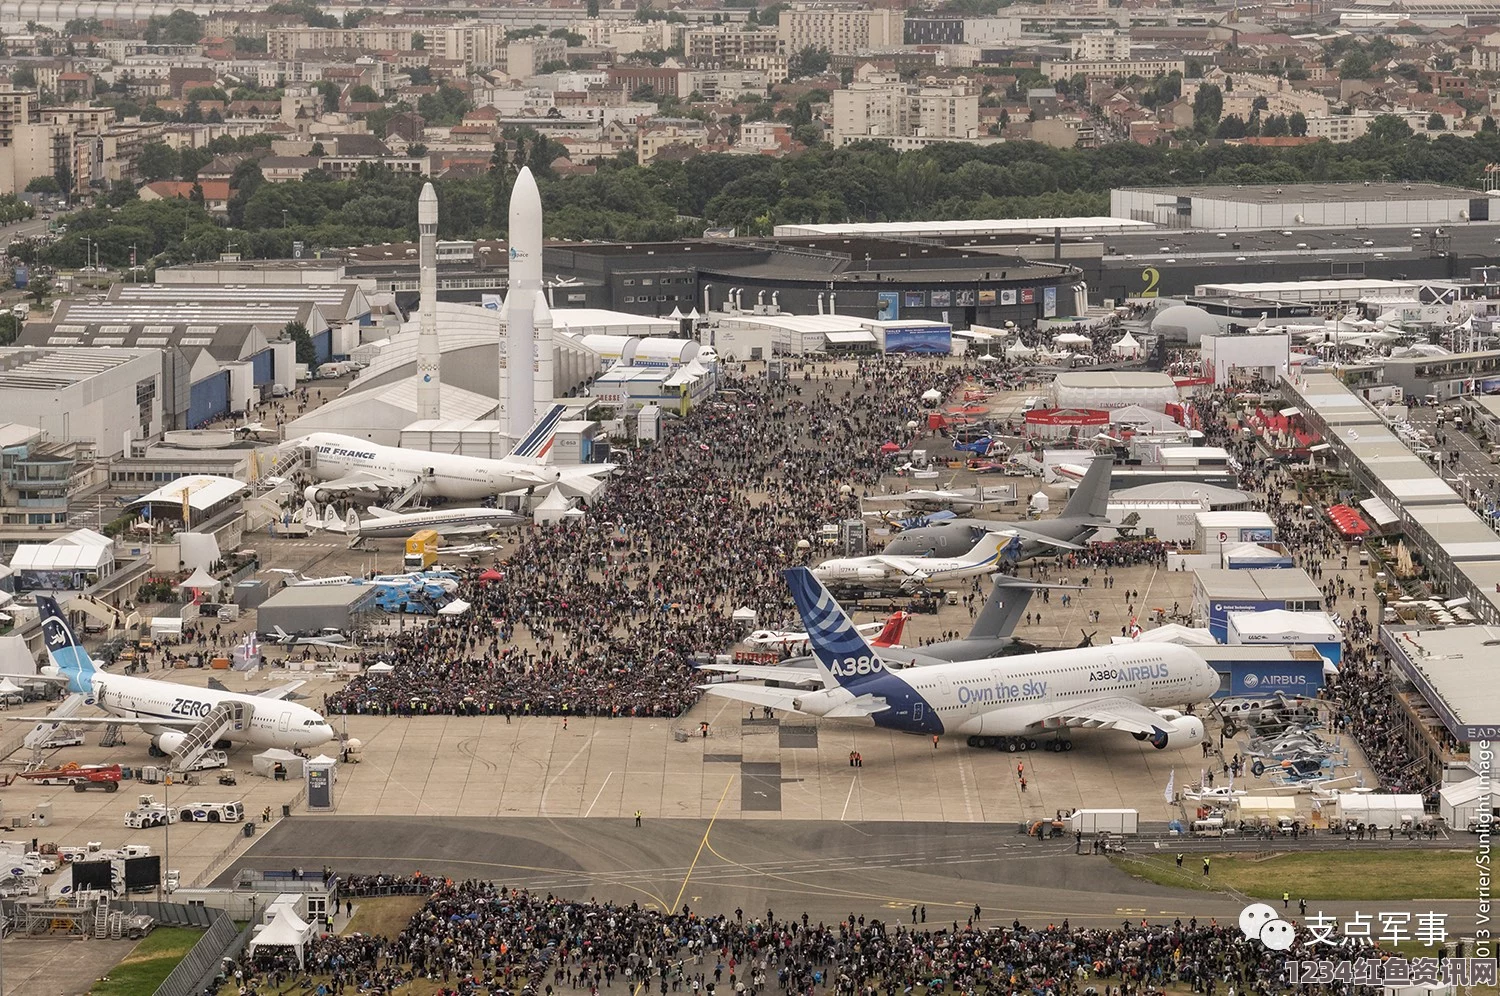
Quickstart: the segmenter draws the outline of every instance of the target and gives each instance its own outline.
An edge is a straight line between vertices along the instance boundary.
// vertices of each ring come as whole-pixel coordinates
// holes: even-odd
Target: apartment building
[[[830,4],[798,4],[780,12],[777,32],[788,53],[794,53],[810,47],[825,50],[833,54],[851,55],[863,50],[877,50],[901,46],[903,42],[902,11]]]
[[[40,122],[40,108],[39,95],[36,90],[23,90],[12,89],[0,91],[0,148],[12,143],[15,128],[19,125],[36,123]]]
[[[747,67],[753,60],[782,57],[786,55],[786,43],[774,28],[749,28],[736,25],[718,25],[684,31],[683,46],[686,60],[695,67]]]
[[[1115,30],[1084,32],[1073,42],[1073,58],[1082,61],[1128,61],[1131,55],[1132,44],[1129,32],[1122,32]]]
[[[1088,78],[1112,78],[1138,76],[1149,79],[1159,76],[1186,72],[1186,62],[1182,59],[1152,58],[1119,60],[1043,60],[1039,70],[1050,79],[1055,81],[1067,79],[1080,74]]]
[[[536,37],[514,41],[502,46],[498,60],[492,64],[513,79],[524,79],[540,74],[548,63],[563,62],[566,58],[566,41],[560,38]]]
[[[980,138],[978,90],[964,77],[944,82],[931,77],[915,85],[906,84],[897,76],[865,71],[846,88],[833,93],[833,145],[840,146],[863,140],[880,141],[898,148],[915,148],[941,141],[973,141]]]
[[[642,164],[648,163],[658,155],[662,149],[674,145],[685,145],[700,149],[707,141],[707,129],[704,123],[695,119],[655,118],[645,123],[636,136],[636,147],[638,162]]]

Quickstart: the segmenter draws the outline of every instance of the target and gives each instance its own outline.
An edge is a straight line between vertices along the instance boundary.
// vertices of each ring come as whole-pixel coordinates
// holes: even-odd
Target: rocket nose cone
[[[511,198],[513,203],[522,198],[539,202],[539,192],[534,176],[528,167],[523,167],[519,172],[513,186]]]
[[[539,328],[545,322],[550,327],[552,321],[549,307],[544,293],[539,292],[534,296],[533,309],[534,325]]]
[[[424,183],[424,185],[419,197],[419,203],[428,202],[436,203],[437,199],[434,186],[431,182]]]

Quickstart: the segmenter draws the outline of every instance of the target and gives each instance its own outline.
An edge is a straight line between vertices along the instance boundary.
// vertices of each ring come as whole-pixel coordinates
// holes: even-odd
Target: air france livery
[[[266,695],[249,695],[188,686],[160,680],[119,675],[100,671],[82,646],[53,598],[38,596],[45,644],[56,676],[80,702],[58,712],[67,717],[4,717],[43,725],[114,724],[136,725],[153,738],[153,746],[165,754],[175,754],[193,729],[219,704],[237,702],[249,705],[250,719],[244,728],[227,730],[220,738],[260,748],[313,748],[330,741],[335,734],[325,718],[307,707],[283,700],[283,696],[302,684],[298,682]],[[81,704],[98,706],[108,717],[80,717],[69,714]]]
[[[504,493],[555,485],[589,494],[597,490],[599,478],[614,469],[611,465],[600,464],[577,467],[555,467],[543,462],[552,445],[557,427],[567,407],[553,404],[507,457],[498,460],[380,445],[340,434],[312,433],[296,442],[311,452],[310,473],[319,482],[306,488],[304,496],[308,502],[324,503],[349,492],[400,491],[419,483],[418,496],[456,500],[477,500]]]
[[[864,721],[893,730],[935,735],[966,735],[974,746],[1016,746],[1041,733],[1077,728],[1122,729],[1158,749],[1192,747],[1204,741],[1203,721],[1170,707],[1208,699],[1220,687],[1219,675],[1190,648],[1169,644],[1087,648],[893,670],[865,640],[823,585],[804,567],[784,573],[812,644],[817,672],[762,666],[713,665],[706,668],[748,678],[822,686],[805,690],[736,683],[703,685],[708,694],[831,719]],[[1049,743],[1047,749],[1069,749],[1070,742],[1060,738]]]

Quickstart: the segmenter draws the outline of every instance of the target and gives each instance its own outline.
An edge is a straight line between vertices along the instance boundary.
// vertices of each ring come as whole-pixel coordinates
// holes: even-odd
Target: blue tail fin
[[[67,678],[69,692],[88,694],[93,691],[93,677],[97,668],[72,630],[55,599],[45,596],[37,596],[36,600],[40,613],[44,640],[49,657],[61,676]]]
[[[885,672],[884,663],[821,582],[806,568],[794,568],[783,572],[808,636],[818,668],[826,683],[853,688]]]
[[[546,409],[522,440],[518,442],[510,457],[539,463],[551,448],[558,423],[566,411],[566,405],[556,404]]]

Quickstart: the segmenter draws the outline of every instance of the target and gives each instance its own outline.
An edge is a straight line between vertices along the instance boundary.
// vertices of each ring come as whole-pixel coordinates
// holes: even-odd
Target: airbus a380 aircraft
[[[100,724],[136,725],[153,738],[153,745],[165,754],[176,754],[192,732],[218,704],[243,703],[249,707],[250,719],[244,728],[224,731],[218,738],[262,748],[273,747],[287,749],[316,747],[333,739],[334,731],[322,716],[307,707],[283,700],[301,681],[266,695],[248,695],[99,671],[75,635],[54,599],[40,595],[37,600],[47,652],[58,676],[66,680],[71,696],[53,717],[5,716],[10,720],[59,725]],[[70,714],[78,704],[94,705],[109,714],[105,717],[80,717]]]
[[[891,670],[858,632],[837,602],[806,568],[795,568],[784,573],[810,637],[823,688],[811,691],[734,683],[702,685],[707,694],[832,719],[863,721],[894,730],[934,735],[968,735],[975,746],[991,746],[1006,738],[1025,738],[1075,727],[1123,730],[1159,749],[1192,747],[1204,741],[1205,729],[1200,718],[1179,713],[1172,706],[1208,699],[1220,686],[1218,674],[1190,648],[1169,644],[1099,647]],[[705,668],[763,680],[785,679],[786,673],[777,667],[724,665]],[[1071,741],[1060,739],[1048,744],[1048,749],[1069,749]]]

